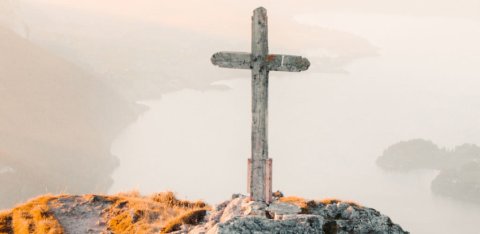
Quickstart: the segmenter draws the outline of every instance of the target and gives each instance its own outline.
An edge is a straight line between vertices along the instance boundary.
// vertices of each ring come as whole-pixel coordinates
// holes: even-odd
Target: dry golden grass
[[[177,230],[183,224],[194,224],[202,220],[206,213],[206,210],[209,209],[205,203],[200,201],[192,202],[177,199],[172,192],[168,192],[155,194],[149,197],[143,197],[137,192],[117,194],[114,198],[114,204],[104,212],[105,218],[108,222],[108,228],[115,233],[149,233],[168,232]]]
[[[333,198],[326,198],[319,201],[319,203],[326,205],[336,203],[345,203],[351,206],[358,207],[362,207],[357,202],[348,200],[341,200]]]
[[[339,203],[341,202],[341,200],[334,198],[325,198],[319,201],[322,204],[326,205],[330,204]]]
[[[339,203],[346,203],[351,206],[357,207],[361,207],[362,206],[353,201],[344,201],[337,199],[333,198],[329,198],[323,199],[319,201],[309,200],[307,201],[306,199],[299,197],[293,196],[289,196],[287,197],[283,197],[279,198],[279,201],[282,202],[293,204],[299,207],[300,207],[302,215],[303,214],[311,214],[311,210],[315,208],[320,204],[326,205],[330,204]]]
[[[301,208],[307,208],[307,202],[304,198],[293,196],[290,196],[286,197],[282,197],[278,200],[281,202],[293,204]]]
[[[192,202],[184,200],[177,199],[172,192],[157,193],[151,196],[142,196],[138,191],[134,191],[110,196],[106,196],[84,195],[85,201],[93,201],[99,197],[108,202],[109,206],[103,210],[103,218],[106,222],[107,228],[114,233],[136,234],[149,233],[166,233],[179,230],[182,225],[195,225],[201,222],[210,208],[203,201],[196,201]],[[0,234],[8,234],[15,233],[26,234],[30,233],[45,234],[63,234],[64,230],[49,207],[49,201],[63,197],[68,197],[68,195],[62,195],[56,196],[48,195],[44,195],[31,200],[8,211],[0,211]],[[296,205],[301,208],[301,213],[305,214],[309,214],[320,205],[325,205],[339,203],[346,203],[355,207],[362,207],[354,201],[344,201],[332,198],[327,198],[319,201],[307,200],[300,197],[290,196],[288,197],[280,197],[279,201]]]
[[[349,204],[351,206],[356,207],[360,207],[358,208],[364,207],[358,203],[354,201],[349,200],[345,200],[342,202]]]
[[[318,205],[312,200],[310,200],[308,201],[303,198],[294,196],[290,196],[288,197],[283,197],[279,198],[279,201],[282,202],[293,204],[299,207],[300,207],[302,215],[303,214],[311,214],[310,209],[315,207]]]
[[[57,220],[56,220],[48,206],[49,201],[55,198],[53,195],[45,195],[33,199],[8,211],[0,212],[0,233],[18,233],[23,234],[32,233],[45,234],[43,233],[52,234],[59,234],[63,233],[63,229]]]
[[[11,212],[7,211],[4,211],[0,213],[0,233],[4,234],[11,233],[13,232],[12,223],[12,216]]]
[[[184,224],[195,225],[202,221],[207,212],[210,208],[202,201],[197,201],[193,202],[177,199],[172,192],[159,193],[151,196],[141,196],[139,192],[133,191],[134,192],[123,193],[111,196],[100,196],[112,205],[103,210],[103,217],[106,221],[107,228],[114,233],[133,233],[137,234],[146,233],[165,233],[177,230]],[[14,233],[25,234],[33,233],[40,234],[63,234],[64,230],[49,207],[49,202],[54,199],[69,196],[65,195],[56,196],[46,195],[31,200],[8,211],[0,211],[0,234],[10,234]],[[84,195],[85,201],[93,201],[96,196]]]
[[[162,233],[166,233],[174,231],[179,230],[182,224],[196,225],[200,223],[205,216],[207,210],[203,208],[198,208],[200,209],[194,209],[183,213],[175,218],[169,220],[166,224],[162,230]]]

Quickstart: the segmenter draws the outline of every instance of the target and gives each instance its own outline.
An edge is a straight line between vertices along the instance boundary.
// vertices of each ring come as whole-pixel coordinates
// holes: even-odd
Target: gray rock
[[[237,217],[225,223],[219,224],[218,229],[218,233],[222,234],[245,233],[315,233],[323,233],[322,228],[323,224],[323,220],[318,216],[311,216],[299,215],[299,216],[288,219],[289,220],[278,221],[261,217],[250,216],[244,217]]]
[[[292,204],[276,201],[268,206],[264,203],[252,202],[246,196],[240,196],[229,201],[213,211],[206,219],[205,223],[191,228],[188,233],[193,234],[232,234],[243,233],[247,234],[273,233],[277,234],[300,233],[311,234],[320,233],[324,234],[335,233],[343,234],[356,233],[377,233],[400,234],[409,233],[402,229],[399,225],[393,223],[390,218],[371,208],[357,206],[350,203],[339,202],[326,205],[319,203],[314,203],[308,210],[310,214],[300,214],[300,208]],[[265,213],[274,213],[274,218],[268,215]]]
[[[266,217],[266,212],[267,204],[263,202],[258,202],[250,201],[242,207],[244,211],[244,215],[247,216],[259,216]]]
[[[301,212],[301,208],[293,204],[280,202],[275,202],[271,204],[266,208],[267,211],[272,213],[276,215],[281,215],[298,214]]]
[[[219,221],[222,223],[226,222],[231,219],[238,216],[243,216],[243,215],[242,207],[245,207],[241,204],[244,204],[246,202],[244,197],[237,197],[239,198],[232,199],[230,203],[222,210],[218,211],[218,212],[222,213],[222,214]]]

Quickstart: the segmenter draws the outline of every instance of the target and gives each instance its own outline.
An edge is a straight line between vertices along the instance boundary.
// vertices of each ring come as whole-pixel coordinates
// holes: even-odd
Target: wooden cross
[[[237,52],[219,52],[214,54],[211,59],[212,63],[221,67],[227,68],[248,69],[252,69],[252,133],[251,137],[252,143],[252,152],[251,159],[248,160],[248,190],[252,200],[270,203],[272,194],[272,161],[268,157],[268,133],[267,129],[268,123],[268,79],[269,71],[277,71],[300,72],[308,69],[310,62],[305,58],[299,56],[268,54],[268,32],[266,8],[260,7],[254,10],[252,20],[252,36],[251,53]]]

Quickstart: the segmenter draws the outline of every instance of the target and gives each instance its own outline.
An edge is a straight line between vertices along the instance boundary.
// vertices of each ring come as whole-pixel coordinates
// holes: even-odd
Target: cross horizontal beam
[[[211,62],[215,65],[225,68],[250,69],[252,77],[252,111],[251,160],[249,160],[248,187],[250,198],[254,201],[270,203],[272,195],[272,177],[271,164],[272,160],[268,156],[268,93],[269,71],[277,71],[298,72],[307,70],[311,64],[307,59],[300,56],[269,54],[268,45],[268,35],[267,12],[265,8],[259,7],[254,10],[252,20],[252,28],[251,53],[237,52],[219,52],[214,54],[211,58]]]
[[[273,54],[269,54],[265,58],[267,65],[267,69],[270,71],[277,71],[298,72],[302,71],[307,70],[311,63],[306,58],[299,56],[285,55]],[[211,62],[215,65],[225,68],[248,69],[252,69],[253,65],[252,60],[252,54],[243,52],[219,52],[212,55]]]

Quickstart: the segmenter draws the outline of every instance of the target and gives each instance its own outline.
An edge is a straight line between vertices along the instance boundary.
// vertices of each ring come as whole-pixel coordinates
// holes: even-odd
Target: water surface
[[[401,140],[416,138],[429,139],[443,147],[451,147],[468,142],[478,144],[480,111],[478,71],[480,28],[478,22],[461,19],[421,18],[374,15],[366,16],[351,16],[347,22],[340,14],[327,15],[301,15],[296,18],[299,22],[315,26],[326,26],[351,32],[366,38],[379,48],[379,56],[357,61],[346,68],[346,74],[328,74],[308,72],[282,75],[272,72],[270,78],[269,129],[270,155],[273,159],[273,188],[286,194],[318,199],[328,197],[352,200],[379,210],[413,233],[475,233],[480,214],[480,206],[435,196],[430,192],[430,183],[438,171],[419,171],[406,174],[385,173],[374,165],[374,161],[386,147]],[[171,189],[185,198],[202,199],[215,203],[226,199],[233,193],[246,191],[246,163],[250,153],[250,71],[217,70],[238,75],[238,79],[218,82],[214,84],[229,86],[228,90],[199,91],[186,89],[164,95],[162,99],[143,102],[151,108],[119,136],[112,148],[113,153],[119,156],[121,165],[114,175],[115,183],[111,193],[136,188],[145,194]],[[317,55],[322,51],[310,51],[306,55]]]

